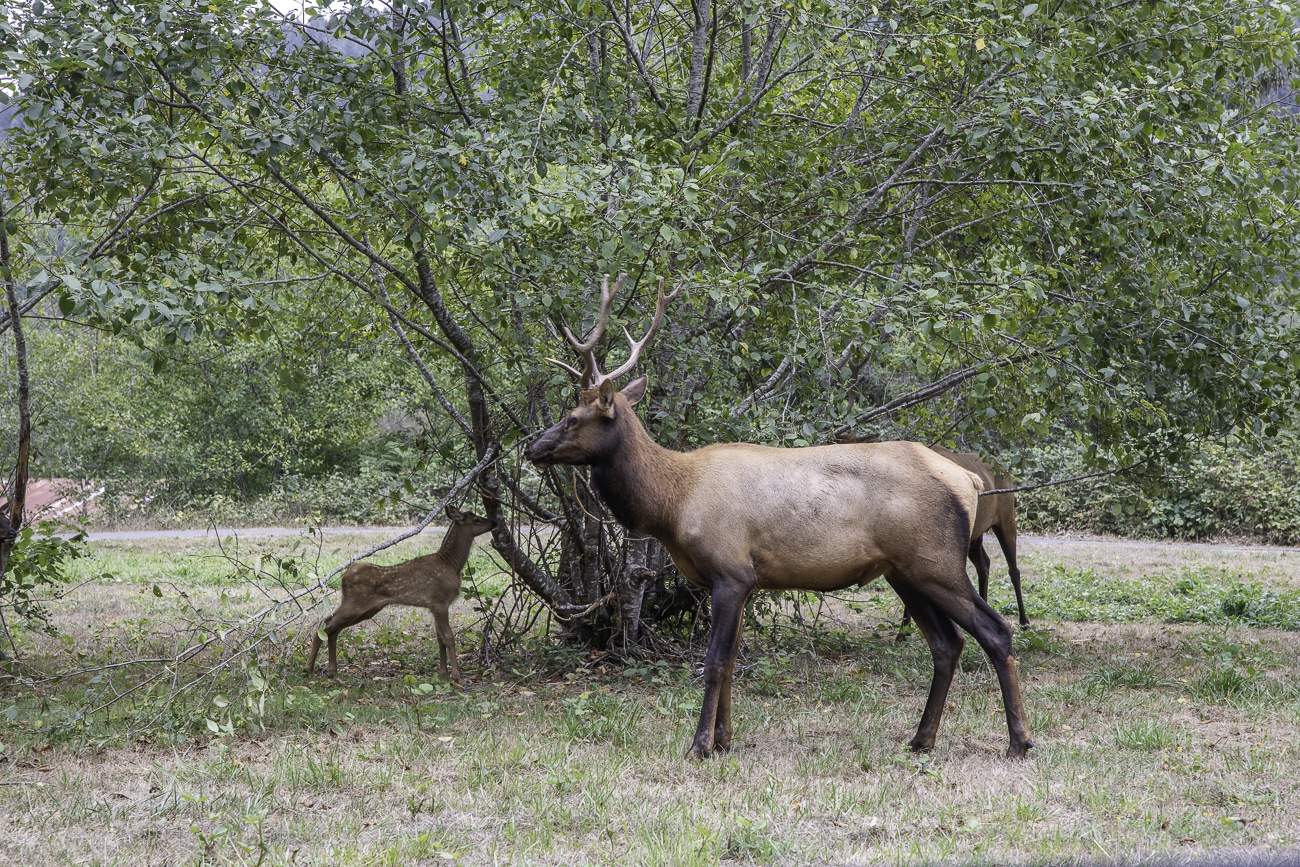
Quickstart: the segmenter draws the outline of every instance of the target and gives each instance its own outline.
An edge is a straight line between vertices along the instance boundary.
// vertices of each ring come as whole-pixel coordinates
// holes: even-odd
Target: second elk
[[[1019,623],[1023,627],[1028,627],[1030,622],[1026,614],[1016,553],[1017,535],[1015,512],[1015,493],[1005,493],[980,495],[968,556],[975,566],[978,580],[978,591],[981,597],[987,600],[991,560],[983,544],[984,534],[992,530],[1004,555],[1017,602]],[[1014,479],[1009,475],[997,472],[974,453],[957,453],[941,446],[932,446],[933,450],[979,476],[986,492],[1015,488]]]
[[[937,453],[979,476],[983,485],[983,491],[980,495],[968,553],[969,560],[976,566],[979,596],[987,601],[991,560],[984,546],[984,535],[991,529],[996,536],[1005,559],[1016,598],[1020,625],[1024,629],[1030,626],[1025,607],[1016,553],[1017,537],[1015,513],[1015,494],[1010,492],[990,495],[988,492],[1013,488],[1016,484],[1011,476],[996,472],[975,453],[957,453],[938,445],[930,447]],[[911,621],[910,613],[905,611],[900,627],[899,640],[906,636],[905,628]]]
[[[718,443],[685,454],[662,448],[650,438],[633,410],[646,394],[648,378],[642,374],[619,392],[613,379],[631,370],[661,323],[668,300],[660,280],[654,317],[646,336],[633,344],[628,361],[607,375],[599,371],[594,354],[622,277],[611,291],[606,276],[596,323],[584,342],[564,333],[583,360],[582,371],[555,361],[581,379],[580,404],[528,446],[527,457],[537,465],[591,465],[594,488],[620,524],[660,540],[685,578],[711,593],[712,618],[704,666],[704,702],[688,757],[700,759],[730,747],[732,682],[746,601],[754,590],[835,591],[884,577],[911,611],[932,652],[934,673],[927,703],[910,748],[917,751],[933,748],[946,699],[965,641],[961,629],[971,634],[990,658],[999,679],[1010,738],[1008,757],[1024,757],[1031,745],[1016,672],[1010,626],[974,590],[964,570],[981,483],[978,477],[918,443],[892,442],[781,449],[745,443]]]
[[[460,594],[462,570],[467,562],[474,538],[495,528],[496,522],[449,506],[446,513],[451,522],[438,552],[391,566],[355,563],[346,568],[341,579],[341,601],[335,612],[325,619],[313,637],[307,668],[309,673],[313,671],[321,642],[320,631],[325,632],[328,649],[328,676],[333,677],[337,674],[336,641],[340,630],[372,618],[387,606],[397,604],[427,608],[433,616],[439,648],[439,671],[444,680],[449,677],[456,685],[461,683],[454,635],[449,620],[449,608]]]

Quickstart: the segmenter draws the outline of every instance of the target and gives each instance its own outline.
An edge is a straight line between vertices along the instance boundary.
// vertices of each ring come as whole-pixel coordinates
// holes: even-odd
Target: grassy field
[[[107,689],[128,689],[138,671],[112,669],[0,694],[0,864],[241,864],[398,865],[455,861],[468,864],[1000,862],[1189,860],[1229,854],[1282,858],[1300,848],[1300,554],[1041,544],[1021,545],[1026,595],[1035,628],[1018,636],[1021,677],[1036,747],[1024,763],[1003,760],[1007,737],[996,681],[979,649],[968,645],[933,754],[916,756],[902,750],[918,720],[931,672],[923,641],[892,642],[900,605],[877,587],[830,599],[783,600],[774,627],[749,631],[736,686],[736,749],[698,765],[683,762],[701,697],[689,656],[617,667],[537,637],[523,652],[483,665],[472,601],[455,608],[468,690],[455,694],[436,680],[436,646],[428,613],[396,608],[342,635],[338,682],[301,673],[308,628],[279,637],[198,693],[164,708],[161,690],[128,696],[99,713],[83,712]],[[255,581],[205,541],[94,542],[94,556],[77,563],[80,584],[51,610],[59,637],[19,632],[24,678],[167,653],[187,618],[251,611],[266,602]],[[286,556],[319,569],[379,539],[361,534],[329,538],[319,556],[299,539],[241,540],[238,560],[282,576]],[[485,554],[471,560],[481,592],[489,598],[503,586]],[[375,558],[390,563],[429,549],[428,535]],[[1004,612],[1012,594],[995,560],[993,598]]]

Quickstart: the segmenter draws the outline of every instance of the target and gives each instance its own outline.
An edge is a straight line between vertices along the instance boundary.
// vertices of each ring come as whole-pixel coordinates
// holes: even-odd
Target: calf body
[[[453,633],[449,620],[449,609],[460,593],[462,571],[468,559],[474,537],[489,531],[496,526],[494,521],[448,507],[447,513],[452,522],[438,552],[391,566],[382,566],[366,563],[354,563],[343,572],[341,580],[342,599],[337,609],[323,621],[321,628],[314,634],[307,666],[309,673],[313,671],[321,642],[320,631],[325,632],[328,648],[328,676],[333,677],[337,674],[336,641],[339,631],[372,618],[385,607],[395,604],[427,608],[433,615],[439,648],[439,670],[442,677],[459,684],[461,680]]]

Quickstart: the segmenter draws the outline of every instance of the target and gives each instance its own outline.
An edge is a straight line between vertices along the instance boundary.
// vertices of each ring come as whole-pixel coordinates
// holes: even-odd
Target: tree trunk
[[[26,487],[28,483],[28,465],[30,452],[31,426],[29,399],[29,383],[25,340],[21,320],[21,315],[11,263],[7,231],[7,216],[3,194],[0,194],[0,281],[3,279],[11,326],[13,330],[18,376],[18,401],[19,421],[17,461],[14,472],[13,489],[10,504],[10,524],[16,532],[23,526]],[[0,585],[7,570],[12,541],[0,542]],[[0,641],[6,640],[8,635],[0,635]],[[0,649],[0,659],[6,658]],[[0,620],[0,630],[5,628]]]

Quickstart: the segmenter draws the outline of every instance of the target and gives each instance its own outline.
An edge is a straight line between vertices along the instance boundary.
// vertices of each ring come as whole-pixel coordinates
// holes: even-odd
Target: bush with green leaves
[[[84,545],[87,536],[77,528],[56,521],[43,521],[34,527],[28,524],[19,530],[10,553],[6,570],[0,577],[0,607],[6,618],[15,617],[26,626],[51,630],[48,614],[42,603],[53,587],[67,582],[65,568],[70,561],[85,556]]]
[[[528,588],[558,610],[585,611],[581,633],[595,644],[650,640],[633,615],[655,609],[634,576],[664,560],[610,529],[578,477],[526,467],[516,449],[573,404],[571,380],[546,362],[569,357],[561,329],[587,330],[600,273],[629,274],[608,331],[644,329],[660,278],[686,287],[640,367],[653,381],[642,408],[651,434],[673,449],[740,439],[790,447],[824,443],[877,426],[924,442],[1001,437],[1023,449],[1063,423],[1086,437],[1086,464],[1171,463],[1228,433],[1270,438],[1291,422],[1296,398],[1295,309],[1300,290],[1300,216],[1293,203],[1300,128],[1264,105],[1266,79],[1298,58],[1290,7],[1242,0],[1160,0],[1144,3],[835,2],[695,4],[693,15],[664,14],[662,5],[533,1],[489,8],[470,0],[318,3],[291,17],[253,0],[122,8],[89,0],[48,0],[0,12],[8,97],[24,114],[0,155],[14,222],[15,273],[27,294],[49,293],[69,320],[138,336],[152,358],[182,344],[246,334],[266,346],[306,330],[399,355],[455,445],[445,459],[463,473],[498,446],[504,457],[478,475],[483,511],[501,522],[492,542]],[[348,402],[275,375],[293,401],[262,393],[255,413],[231,412],[238,395],[189,393],[214,436],[189,462],[198,478],[206,460],[254,491],[302,412],[349,431]],[[555,547],[512,530],[542,521],[557,527]],[[311,472],[335,459],[324,446],[297,456]],[[286,293],[303,300],[304,315],[281,328]],[[184,409],[160,406],[160,440]],[[1180,506],[1167,522],[1200,518]]]
[[[1023,532],[1085,531],[1135,537],[1196,540],[1229,537],[1247,537],[1278,545],[1300,545],[1300,432],[1289,429],[1265,444],[1237,441],[1208,443],[1183,463],[1165,468],[1136,468],[1134,472],[1044,488],[1017,495],[1018,525]],[[1017,477],[1019,484],[1073,477],[1087,472],[1081,449],[1058,446],[1050,449],[1028,449],[1023,455],[1003,454],[1008,463],[1019,458],[1034,468]]]

